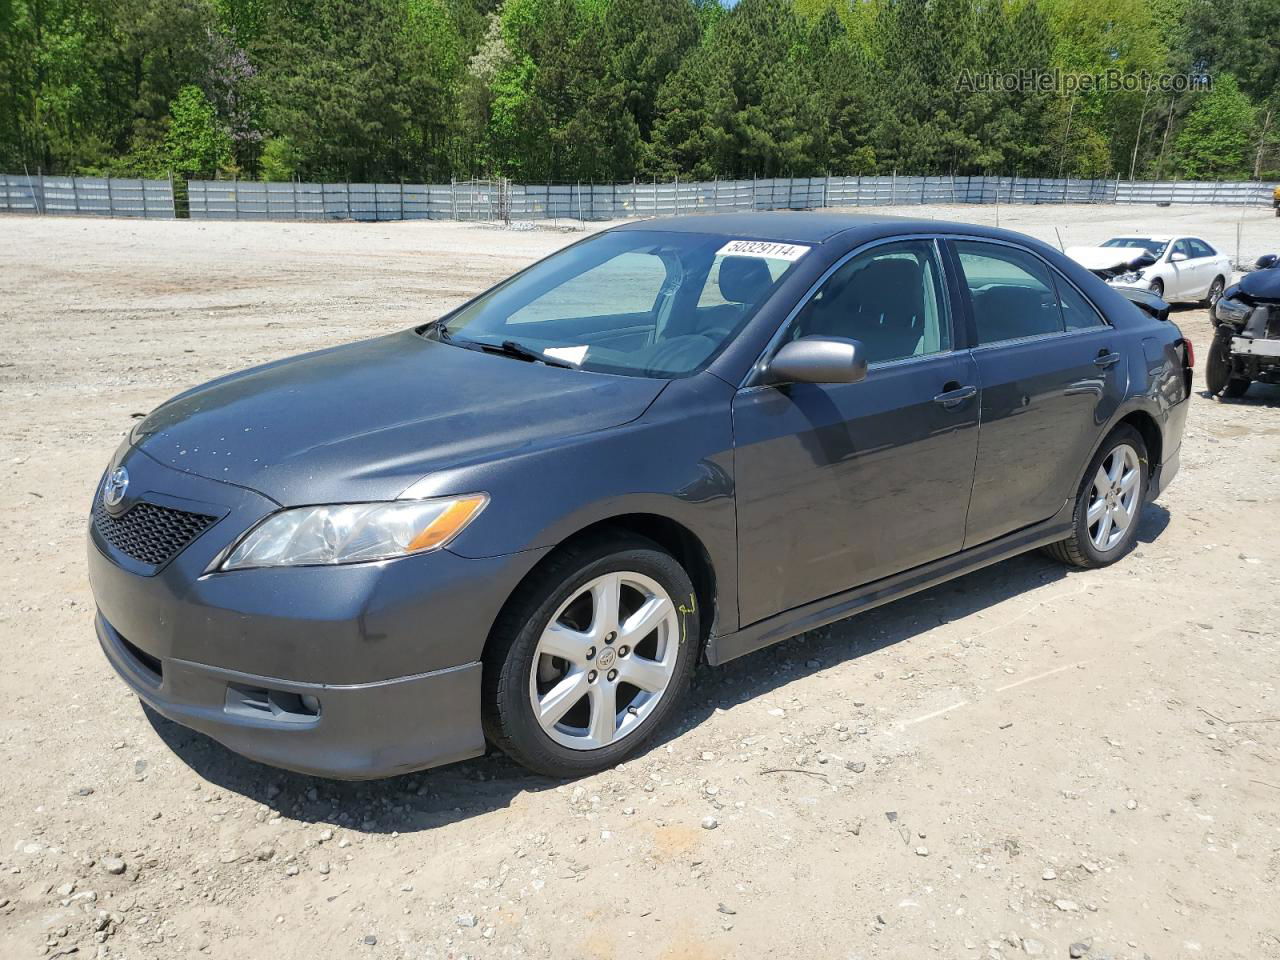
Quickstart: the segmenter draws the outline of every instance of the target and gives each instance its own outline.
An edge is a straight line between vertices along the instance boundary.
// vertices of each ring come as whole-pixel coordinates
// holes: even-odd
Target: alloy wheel
[[[653,579],[637,572],[615,572],[599,576],[580,587],[553,615],[538,641],[529,677],[529,695],[533,713],[543,731],[556,743],[574,750],[598,750],[631,735],[642,726],[672,683],[679,651],[679,614],[667,591]]]
[[[1138,497],[1140,490],[1141,468],[1136,450],[1128,444],[1118,444],[1108,455],[1100,465],[1093,479],[1086,519],[1091,542],[1099,552],[1111,551],[1121,542],[1138,511]]]
[[[1220,299],[1223,293],[1223,284],[1221,280],[1215,279],[1209,291],[1208,302],[1209,309],[1212,310]]]

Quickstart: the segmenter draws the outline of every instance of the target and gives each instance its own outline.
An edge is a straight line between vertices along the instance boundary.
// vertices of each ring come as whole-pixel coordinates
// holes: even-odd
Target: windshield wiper
[[[472,341],[479,349],[531,362],[539,362],[549,366],[558,367],[568,369],[574,369],[575,365],[547,355],[509,339],[502,341],[500,345],[488,344],[477,341]]]
[[[454,338],[443,320],[435,320],[422,329],[422,335],[434,333],[439,341],[463,348],[498,354],[530,362],[538,362],[550,366],[576,370],[576,365],[544,354],[510,339],[502,341],[500,345],[465,339]]]

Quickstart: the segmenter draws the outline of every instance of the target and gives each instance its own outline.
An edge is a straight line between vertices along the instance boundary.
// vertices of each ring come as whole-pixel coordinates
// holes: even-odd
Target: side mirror
[[[1269,269],[1276,266],[1278,261],[1277,255],[1273,254],[1267,254],[1258,258],[1255,265],[1259,269]]]
[[[775,384],[794,382],[824,384],[855,383],[865,378],[867,371],[865,349],[860,341],[842,338],[812,336],[785,343],[767,364],[766,381]]]
[[[1188,259],[1187,255],[1181,252],[1174,252],[1169,256],[1169,261],[1175,263],[1185,261]]]

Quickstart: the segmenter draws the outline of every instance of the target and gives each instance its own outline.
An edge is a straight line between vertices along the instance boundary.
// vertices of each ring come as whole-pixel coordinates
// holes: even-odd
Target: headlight
[[[224,570],[278,566],[330,565],[387,559],[438,549],[446,544],[477,516],[489,501],[485,493],[458,497],[294,508],[276,513],[246,533],[220,567]]]
[[[1121,284],[1130,285],[1136,283],[1142,279],[1142,271],[1133,271],[1114,278],[1113,282]]]
[[[1233,297],[1225,295],[1214,306],[1213,314],[1219,322],[1228,324],[1237,328],[1243,328],[1250,318],[1253,311],[1253,305],[1245,303]]]

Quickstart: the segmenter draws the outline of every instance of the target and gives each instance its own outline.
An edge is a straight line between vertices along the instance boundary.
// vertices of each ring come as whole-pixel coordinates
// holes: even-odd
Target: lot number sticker
[[[793,261],[797,261],[810,250],[809,246],[766,241],[744,240],[732,240],[717,251],[717,256],[748,256]]]

